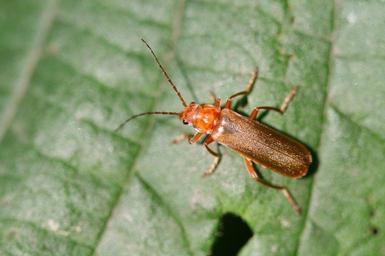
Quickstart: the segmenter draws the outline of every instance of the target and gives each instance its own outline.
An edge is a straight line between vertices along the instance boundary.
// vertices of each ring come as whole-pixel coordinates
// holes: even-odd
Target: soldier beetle
[[[162,111],[146,112],[131,116],[120,125],[116,130],[120,129],[131,120],[138,117],[146,115],[174,115],[179,117],[183,124],[192,126],[196,131],[195,135],[184,135],[177,138],[172,142],[176,143],[186,138],[190,144],[197,142],[204,135],[206,136],[202,142],[205,148],[214,158],[213,162],[209,169],[203,173],[205,177],[215,172],[221,158],[221,154],[210,148],[209,144],[213,142],[223,145],[239,153],[243,158],[247,169],[251,177],[257,182],[267,187],[281,191],[297,214],[300,214],[300,208],[294,198],[286,187],[273,184],[268,182],[258,175],[253,166],[253,162],[259,164],[280,174],[292,178],[300,178],[307,174],[309,167],[312,162],[312,156],[310,152],[304,145],[282,133],[256,120],[256,118],[260,110],[271,110],[283,114],[296,93],[298,87],[294,87],[285,98],[280,108],[268,106],[256,106],[248,117],[243,116],[231,109],[231,103],[234,98],[241,96],[247,96],[251,91],[258,77],[258,69],[254,71],[251,78],[248,83],[245,90],[239,92],[232,95],[227,99],[223,108],[221,106],[221,100],[213,95],[214,100],[214,104],[200,104],[192,102],[188,105],[162,65],[152,49],[146,41],[141,39],[148,48],[165,77],[180,100],[184,108],[183,112],[168,112]]]

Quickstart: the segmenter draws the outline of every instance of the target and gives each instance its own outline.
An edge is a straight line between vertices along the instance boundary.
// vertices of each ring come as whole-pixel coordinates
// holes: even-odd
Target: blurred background
[[[385,255],[385,98],[385,2],[380,0],[305,1],[301,0],[215,0],[76,0],[0,0],[0,255],[319,255]],[[291,180],[257,166],[264,178],[275,183],[288,186],[302,208],[302,214],[297,216],[281,193],[262,187],[249,178],[241,157],[237,153],[221,146],[223,160],[214,176],[203,179],[202,175],[213,159],[200,145],[170,144],[172,139],[184,132],[193,132],[174,117],[151,116],[137,119],[118,132],[113,130],[130,115],[146,111],[181,111],[183,107],[162,76],[141,38],[145,38],[157,54],[187,101],[210,102],[210,90],[223,99],[244,88],[256,66],[261,74],[253,91],[239,111],[247,114],[256,105],[279,106],[292,87],[298,85],[300,90],[285,114],[269,113],[262,121],[299,140],[311,149],[315,161],[308,176],[299,180]]]

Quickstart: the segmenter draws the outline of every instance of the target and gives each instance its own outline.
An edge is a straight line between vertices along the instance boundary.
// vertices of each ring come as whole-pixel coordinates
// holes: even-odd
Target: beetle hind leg
[[[285,98],[280,107],[280,108],[273,107],[269,106],[258,106],[253,109],[249,117],[250,119],[254,120],[257,116],[259,112],[259,110],[265,109],[266,110],[271,110],[281,113],[279,114],[284,114],[284,113],[287,109],[289,104],[293,99],[297,92],[298,88],[298,86],[294,86]]]
[[[257,182],[267,187],[281,191],[290,204],[291,206],[298,215],[301,213],[301,209],[294,198],[291,194],[287,187],[272,184],[259,177],[252,164],[252,162],[250,159],[244,158],[245,164],[248,171],[251,177]]]

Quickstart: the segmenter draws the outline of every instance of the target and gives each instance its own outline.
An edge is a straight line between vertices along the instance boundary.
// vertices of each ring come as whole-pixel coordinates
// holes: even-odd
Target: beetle
[[[210,148],[209,144],[213,142],[223,145],[239,153],[243,158],[247,169],[251,177],[257,182],[267,187],[281,191],[297,214],[300,214],[301,209],[287,187],[273,184],[260,177],[254,168],[253,163],[259,164],[280,174],[292,178],[299,178],[306,175],[312,162],[312,156],[310,152],[304,145],[279,131],[256,120],[258,114],[260,110],[271,110],[283,114],[297,92],[298,86],[294,87],[285,98],[280,108],[269,106],[256,106],[248,117],[243,116],[231,109],[231,104],[233,99],[240,96],[246,96],[251,92],[258,77],[258,68],[254,71],[251,78],[247,84],[246,89],[230,96],[226,101],[223,108],[221,106],[221,100],[213,94],[214,104],[200,104],[193,102],[187,104],[185,100],[158,59],[155,53],[146,41],[142,39],[143,42],[149,50],[165,77],[180,100],[184,108],[182,112],[170,112],[162,111],[146,112],[131,116],[120,125],[116,130],[117,131],[130,121],[135,118],[146,115],[177,115],[183,124],[192,126],[196,131],[195,135],[182,135],[173,140],[173,143],[177,143],[182,140],[187,138],[190,144],[197,142],[204,135],[206,136],[202,142],[205,148],[214,158],[213,163],[203,175],[206,176],[211,175],[216,169],[221,159],[221,154]]]

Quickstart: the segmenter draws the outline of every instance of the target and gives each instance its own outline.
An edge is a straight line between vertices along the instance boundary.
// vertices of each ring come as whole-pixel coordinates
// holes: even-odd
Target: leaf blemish
[[[58,231],[60,227],[59,222],[58,224],[55,220],[51,219],[48,219],[46,225],[49,230],[56,232]]]
[[[217,255],[226,256],[233,256],[237,255],[242,248],[253,235],[253,232],[246,222],[240,217],[232,213],[226,213],[221,217],[215,240],[212,246],[210,256],[219,256]]]
[[[371,227],[371,234],[374,236],[378,235],[379,231],[380,230],[376,227]]]

